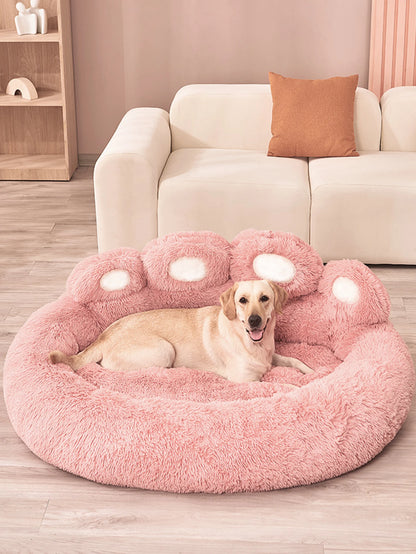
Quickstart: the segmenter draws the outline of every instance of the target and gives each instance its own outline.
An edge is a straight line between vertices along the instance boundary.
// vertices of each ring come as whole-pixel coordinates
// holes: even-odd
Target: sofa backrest
[[[403,86],[390,89],[384,93],[381,99],[382,115],[382,132],[381,149],[393,151],[416,151],[416,86]]]
[[[267,151],[271,135],[272,98],[269,84],[204,84],[202,85],[189,85],[180,89],[175,96],[170,109],[170,120],[172,135],[172,150],[184,148],[207,148],[240,149]],[[378,99],[372,92],[362,88],[357,88],[355,100],[355,114],[354,121],[356,144],[358,150],[380,150],[381,117]]]

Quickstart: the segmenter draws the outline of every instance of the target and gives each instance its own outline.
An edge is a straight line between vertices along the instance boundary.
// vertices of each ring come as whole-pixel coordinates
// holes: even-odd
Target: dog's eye
[[[243,297],[242,296],[239,300],[240,303],[243,304],[244,304],[248,302],[247,298]]]
[[[260,298],[260,302],[267,302],[269,299],[269,297],[265,295],[262,295]]]

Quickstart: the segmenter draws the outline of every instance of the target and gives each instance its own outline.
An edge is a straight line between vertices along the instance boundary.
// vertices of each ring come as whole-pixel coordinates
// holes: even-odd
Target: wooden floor
[[[8,420],[1,394],[0,407],[0,553],[160,553],[222,553],[344,554],[352,552],[416,553],[416,414],[414,408],[396,439],[374,460],[364,467],[339,478],[316,485],[266,493],[225,495],[219,496],[198,494],[182,495],[116,488],[93,483],[51,467],[33,455],[16,436]],[[0,182],[0,357],[2,361],[13,336],[32,312],[61,293],[70,270],[81,258],[96,252],[95,223],[91,168],[80,168],[71,183],[25,182]],[[392,296],[392,319],[416,359],[416,267],[379,267],[375,269]]]

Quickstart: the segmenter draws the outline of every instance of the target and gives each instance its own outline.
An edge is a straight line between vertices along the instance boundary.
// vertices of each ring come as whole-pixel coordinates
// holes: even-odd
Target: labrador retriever
[[[58,350],[50,353],[51,363],[65,363],[75,371],[89,363],[96,362],[108,369],[126,371],[148,367],[187,367],[214,372],[231,381],[240,383],[260,380],[268,369],[274,366],[293,367],[306,374],[314,371],[298,359],[281,356],[275,353],[274,332],[277,314],[281,311],[287,299],[286,290],[266,280],[238,281],[220,296],[221,306],[213,306],[191,309],[160,309],[128,315],[111,324],[91,345],[76,355],[68,356]]]

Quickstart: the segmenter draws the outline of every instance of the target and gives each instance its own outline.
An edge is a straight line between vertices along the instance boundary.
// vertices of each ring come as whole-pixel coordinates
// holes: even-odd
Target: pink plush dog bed
[[[4,371],[4,391],[9,416],[18,435],[33,452],[48,463],[100,483],[178,492],[210,492],[259,491],[312,483],[340,475],[370,461],[396,435],[409,410],[414,387],[414,373],[411,358],[405,344],[389,322],[389,298],[382,284],[364,264],[352,260],[332,261],[324,267],[315,250],[291,234],[251,231],[241,232],[231,244],[213,233],[182,233],[151,241],[141,253],[131,249],[123,249],[84,259],[69,276],[66,292],[56,301],[35,312],[17,335],[8,353]],[[92,363],[76,374],[63,364],[52,365],[47,358],[50,351],[58,348],[72,355],[93,341],[110,322],[130,313],[163,307],[196,307],[218,303],[219,297],[234,281],[258,278],[271,279],[287,289],[290,299],[276,325],[276,338],[280,354],[298,357],[317,371],[309,376],[288,368],[273,368],[260,383],[234,384],[216,375],[187,368],[174,369],[154,368],[127,373],[113,372]],[[287,388],[284,383],[301,385],[298,389]]]

